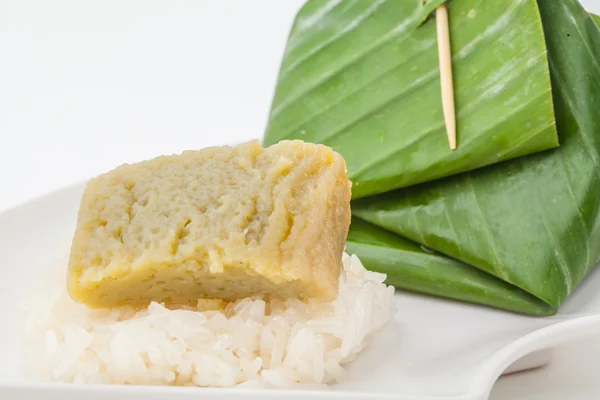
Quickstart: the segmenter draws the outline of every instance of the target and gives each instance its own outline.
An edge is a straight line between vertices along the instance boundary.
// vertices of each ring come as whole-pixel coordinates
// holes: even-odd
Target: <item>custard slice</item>
[[[265,149],[256,141],[233,147],[213,147],[121,166],[89,181],[82,197],[70,256],[67,283],[69,293],[75,300],[95,308],[127,305],[144,306],[154,301],[172,305],[195,305],[199,299],[221,299],[227,301],[248,297],[315,299],[328,302],[336,297],[343,250],[350,222],[351,185],[346,175],[346,164],[341,156],[328,147],[296,140],[281,142]]]

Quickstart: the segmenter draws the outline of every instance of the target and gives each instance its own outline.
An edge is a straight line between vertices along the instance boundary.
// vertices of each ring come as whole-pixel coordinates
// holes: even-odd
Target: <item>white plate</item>
[[[533,318],[466,304],[404,293],[396,294],[397,313],[393,321],[372,338],[367,348],[351,365],[348,380],[325,391],[287,391],[285,397],[323,399],[354,396],[371,398],[486,400],[494,382],[508,367],[523,369],[546,363],[549,353],[544,350],[600,332],[600,271],[596,270],[584,283],[563,307],[557,316],[546,318]],[[86,386],[38,383],[23,379],[18,373],[20,303],[24,302],[30,282],[56,258],[73,231],[83,185],[79,184],[31,201],[0,215],[0,322],[0,399],[52,399],[71,400],[85,398],[89,400],[105,398],[129,400],[166,399],[173,400],[198,398],[241,399],[277,398],[282,391],[257,391],[253,390],[118,386]]]

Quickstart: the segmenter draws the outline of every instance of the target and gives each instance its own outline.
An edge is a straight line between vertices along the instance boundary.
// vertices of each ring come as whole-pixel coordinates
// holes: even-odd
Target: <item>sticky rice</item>
[[[370,337],[392,317],[394,288],[384,283],[385,275],[367,271],[357,257],[344,254],[338,297],[330,303],[306,303],[296,300],[266,302],[260,299],[246,298],[230,304],[200,302],[197,307],[173,310],[155,302],[140,310],[127,306],[113,309],[93,310],[72,300],[66,292],[65,283],[66,259],[60,264],[35,292],[28,308],[24,335],[25,373],[34,379],[77,383],[130,384],[228,387],[234,386],[278,388],[319,386],[343,381],[346,363],[350,362],[365,346]]]

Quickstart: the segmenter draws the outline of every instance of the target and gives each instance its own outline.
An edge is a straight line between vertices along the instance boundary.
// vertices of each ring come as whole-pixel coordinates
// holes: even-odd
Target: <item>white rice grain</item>
[[[73,301],[68,295],[64,286],[64,266],[58,274],[44,280],[45,286],[37,290],[29,308],[24,342],[26,374],[39,380],[81,383],[97,383],[266,388],[315,388],[341,381],[346,373],[343,364],[349,362],[365,347],[367,338],[383,326],[393,315],[393,287],[384,285],[385,275],[365,270],[358,258],[344,254],[338,298],[330,303],[304,303],[297,300],[263,302],[259,299],[244,299],[231,304],[221,311],[204,311],[200,309],[172,310],[154,302],[145,309],[136,311],[129,307],[106,310],[92,310]]]

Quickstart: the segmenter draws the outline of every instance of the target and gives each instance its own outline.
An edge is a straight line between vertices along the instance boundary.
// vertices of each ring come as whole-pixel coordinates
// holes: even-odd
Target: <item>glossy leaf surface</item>
[[[369,269],[387,274],[387,283],[401,289],[459,300],[511,310],[516,310],[533,315],[552,315],[556,310],[533,296],[495,277],[461,262],[454,260],[409,241],[393,233],[354,217],[349,233],[346,250],[351,254],[356,254]]]
[[[442,112],[435,19],[430,15],[444,0],[358,0],[308,0],[297,16],[290,35],[280,70],[264,142],[269,145],[284,139],[296,138],[329,145],[342,154],[348,165],[348,173],[353,182],[353,197],[358,198],[437,179],[558,146],[546,52],[539,11],[535,0],[486,1],[480,0],[458,0],[449,2],[458,140],[458,150],[451,151],[448,145]]]
[[[561,144],[560,148],[449,178],[359,201],[353,205],[353,212],[363,218],[497,277],[530,293],[555,308],[560,305],[597,263],[600,258],[600,30],[576,0],[539,0],[546,35],[557,123]]]

